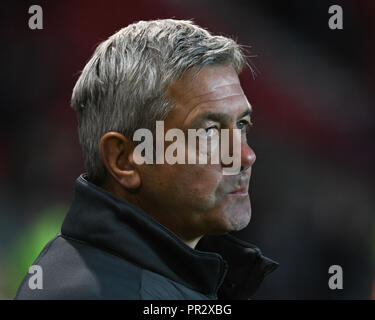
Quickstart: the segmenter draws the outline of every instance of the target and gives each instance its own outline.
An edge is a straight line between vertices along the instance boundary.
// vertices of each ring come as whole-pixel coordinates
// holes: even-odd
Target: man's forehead
[[[171,99],[176,105],[166,119],[166,124],[171,127],[178,126],[184,126],[196,121],[195,119],[202,116],[204,112],[227,114],[233,119],[248,111],[251,113],[251,107],[241,87],[237,73],[232,67],[221,66],[219,67],[207,67],[201,70],[194,80],[190,80],[193,73],[189,74],[172,85],[167,93],[167,97]]]
[[[168,96],[181,103],[198,103],[205,100],[216,100],[237,95],[244,95],[238,76],[232,66],[209,66],[204,68],[193,78],[195,70],[193,69],[188,71],[184,76],[169,87],[167,94]]]

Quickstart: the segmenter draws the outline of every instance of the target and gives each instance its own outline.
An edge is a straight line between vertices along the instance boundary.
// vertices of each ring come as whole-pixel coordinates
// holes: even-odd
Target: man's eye
[[[237,123],[237,128],[242,130],[243,129],[249,126],[251,126],[251,123],[246,120],[242,120]]]
[[[205,129],[206,133],[206,136],[211,137],[217,134],[219,129],[218,128],[217,126],[213,126]]]

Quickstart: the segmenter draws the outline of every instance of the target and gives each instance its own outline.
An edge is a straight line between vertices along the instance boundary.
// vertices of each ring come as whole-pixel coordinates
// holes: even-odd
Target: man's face
[[[241,159],[241,171],[235,175],[223,175],[223,168],[231,165],[217,164],[211,164],[208,156],[208,164],[143,164],[138,167],[142,181],[140,191],[141,207],[148,213],[168,228],[184,239],[189,239],[207,234],[215,234],[242,229],[250,222],[251,210],[248,189],[251,172],[251,168],[255,161],[255,154],[246,142],[246,129],[250,124],[250,117],[251,107],[241,88],[238,76],[232,66],[210,66],[202,69],[196,78],[191,82],[192,70],[168,88],[167,95],[176,105],[164,122],[164,131],[175,128],[181,129],[185,133],[187,150],[187,136],[188,129],[205,129],[209,137],[216,129],[229,129],[230,135],[230,145],[232,147],[233,129],[241,129],[241,133],[234,135],[234,139],[240,139]],[[165,148],[173,142],[165,142]]]

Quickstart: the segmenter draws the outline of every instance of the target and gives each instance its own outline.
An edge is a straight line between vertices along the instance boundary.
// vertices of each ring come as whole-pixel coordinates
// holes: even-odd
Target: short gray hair
[[[178,79],[189,69],[196,68],[197,72],[207,65],[224,64],[231,64],[235,70],[239,74],[247,63],[243,48],[232,39],[222,36],[215,36],[206,30],[196,25],[190,20],[161,19],[163,20],[142,21],[132,24],[120,30],[98,46],[93,55],[84,68],[73,90],[71,104],[73,109],[77,112],[79,141],[82,148],[85,167],[90,180],[100,184],[105,180],[106,172],[99,151],[100,138],[109,131],[119,132],[131,140],[135,131],[140,128],[144,128],[154,131],[156,120],[164,120],[173,108],[173,102],[167,100],[165,96],[167,87]]]

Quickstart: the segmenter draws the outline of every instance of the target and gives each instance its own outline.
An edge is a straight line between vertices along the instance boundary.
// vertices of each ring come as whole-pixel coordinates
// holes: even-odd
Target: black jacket
[[[195,249],[189,247],[173,233],[139,208],[120,198],[89,182],[81,175],[76,182],[74,200],[58,235],[46,245],[34,263],[42,267],[43,275],[43,289],[30,289],[28,285],[30,274],[26,275],[14,299],[223,299],[248,299],[265,276],[276,268],[278,264],[262,255],[259,249],[228,234],[221,236],[206,236],[202,238]]]

